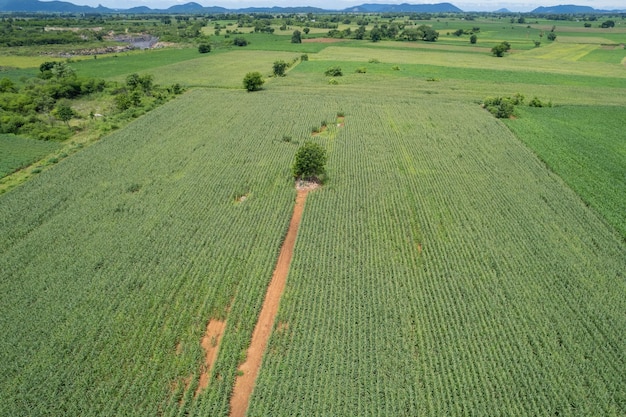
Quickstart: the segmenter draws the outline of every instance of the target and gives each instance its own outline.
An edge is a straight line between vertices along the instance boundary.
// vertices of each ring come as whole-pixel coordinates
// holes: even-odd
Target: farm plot
[[[525,143],[531,148],[589,204],[626,238],[626,140],[624,136],[624,108],[616,106],[564,106],[552,108],[520,108],[520,118],[506,121],[507,126]]]
[[[329,162],[330,182],[320,191],[309,195],[281,308],[248,413],[255,416],[323,415],[396,416],[432,415],[622,415],[626,412],[625,339],[626,248],[616,234],[502,125],[476,107],[457,105],[454,111],[442,102],[377,97],[377,103],[360,101],[356,95],[344,102],[345,128],[325,144],[332,150]]]
[[[189,93],[156,110],[0,197],[0,327],[4,333],[0,343],[0,415],[99,415],[226,415],[236,371],[246,348],[290,217],[295,196],[289,169],[299,140],[310,136],[310,128],[329,116],[321,104],[301,102],[294,93],[289,100],[268,100],[266,94],[208,90]],[[200,343],[210,319],[226,319],[226,327],[206,390],[193,397],[206,358]],[[285,134],[293,137],[291,144],[280,140]],[[277,123],[274,115],[280,115],[284,123]]]
[[[59,144],[54,142],[49,142],[33,140],[11,135],[0,135],[0,178],[1,178],[29,164],[59,148]]]

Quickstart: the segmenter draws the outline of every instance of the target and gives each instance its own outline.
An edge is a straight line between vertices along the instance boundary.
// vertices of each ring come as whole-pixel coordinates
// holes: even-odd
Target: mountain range
[[[0,12],[32,12],[55,13],[94,13],[98,14],[119,13],[130,13],[134,14],[155,13],[185,14],[202,13],[312,13],[343,12],[375,13],[396,12],[439,13],[460,13],[464,11],[450,3],[424,4],[381,4],[371,3],[354,6],[341,10],[330,10],[313,7],[254,7],[238,9],[229,9],[217,6],[206,7],[194,2],[172,6],[166,9],[154,9],[144,6],[122,9],[112,9],[100,5],[96,7],[76,5],[72,3],[64,1],[16,0],[0,0]],[[615,12],[624,13],[626,10],[600,10],[587,6],[565,5],[539,7],[530,12],[538,14],[561,14],[602,13]],[[505,9],[501,9],[495,12],[510,12]]]

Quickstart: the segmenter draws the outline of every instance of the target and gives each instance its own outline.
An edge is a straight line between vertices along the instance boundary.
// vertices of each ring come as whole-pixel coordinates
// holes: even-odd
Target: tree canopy
[[[326,150],[320,145],[314,142],[306,141],[304,145],[299,148],[295,156],[295,161],[292,169],[294,178],[320,180],[325,173],[325,166],[327,159]]]

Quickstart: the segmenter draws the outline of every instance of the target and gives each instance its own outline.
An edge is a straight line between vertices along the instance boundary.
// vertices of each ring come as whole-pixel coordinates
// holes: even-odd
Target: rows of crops
[[[291,213],[295,195],[289,169],[297,145],[280,140],[284,134],[306,139],[311,125],[319,125],[323,112],[310,104],[267,102],[265,95],[215,91],[192,93],[147,115],[126,128],[66,160],[22,186],[0,196],[0,294],[0,328],[4,329],[0,345],[0,415],[158,415],[176,415],[182,411],[224,416],[228,411],[228,398],[241,356],[246,349]],[[211,316],[229,319],[209,388],[194,401],[193,394],[204,357],[199,341]],[[276,123],[275,114],[282,114],[283,123]]]
[[[59,148],[58,143],[33,140],[23,138],[12,135],[0,135],[0,178],[5,176],[29,164]]]
[[[624,108],[616,106],[566,106],[546,109],[520,108],[520,119],[506,121],[507,125],[530,147],[589,204],[596,209],[626,238],[626,141],[623,137],[624,121]]]
[[[622,415],[626,412],[625,335],[626,248],[591,210],[501,125],[475,107],[462,106],[451,115],[450,107],[433,102],[383,100],[378,103],[345,104],[346,126],[335,139],[326,143],[332,150],[329,173],[331,182],[322,190],[309,196],[278,321],[281,325],[272,338],[251,404],[250,416],[318,415]]]

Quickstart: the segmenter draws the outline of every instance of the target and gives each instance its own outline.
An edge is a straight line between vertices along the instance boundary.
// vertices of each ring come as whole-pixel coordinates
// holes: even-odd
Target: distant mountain
[[[407,12],[430,13],[439,13],[441,12],[446,13],[463,12],[461,9],[449,3],[427,4],[410,4],[404,3],[399,5],[389,4],[364,4],[344,9],[344,12],[378,13],[397,12]]]
[[[0,12],[33,12],[56,13],[131,13],[135,14],[152,13],[190,14],[197,13],[226,13],[230,12],[247,13],[321,13],[334,11],[313,7],[254,7],[239,9],[228,9],[216,6],[206,7],[194,2],[172,6],[167,9],[152,9],[146,6],[142,6],[125,9],[111,9],[100,5],[97,7],[81,6],[65,1],[15,0],[0,0]],[[461,12],[463,11],[450,3],[426,4],[404,4],[365,4],[345,9],[344,12],[378,13],[391,12],[418,12],[422,13]]]
[[[502,9],[495,10],[494,13],[512,13],[511,11],[506,8],[500,8]]]
[[[603,10],[595,9],[589,6],[567,5],[556,5],[558,6],[539,7],[531,11],[530,13],[537,14],[579,14],[602,13],[607,13],[618,12],[622,13],[626,10]]]
[[[0,11],[29,12],[67,13],[111,13],[116,11],[100,5],[96,8],[88,6],[79,6],[69,2],[61,1],[48,1],[44,2],[37,0],[9,0],[0,5]]]

